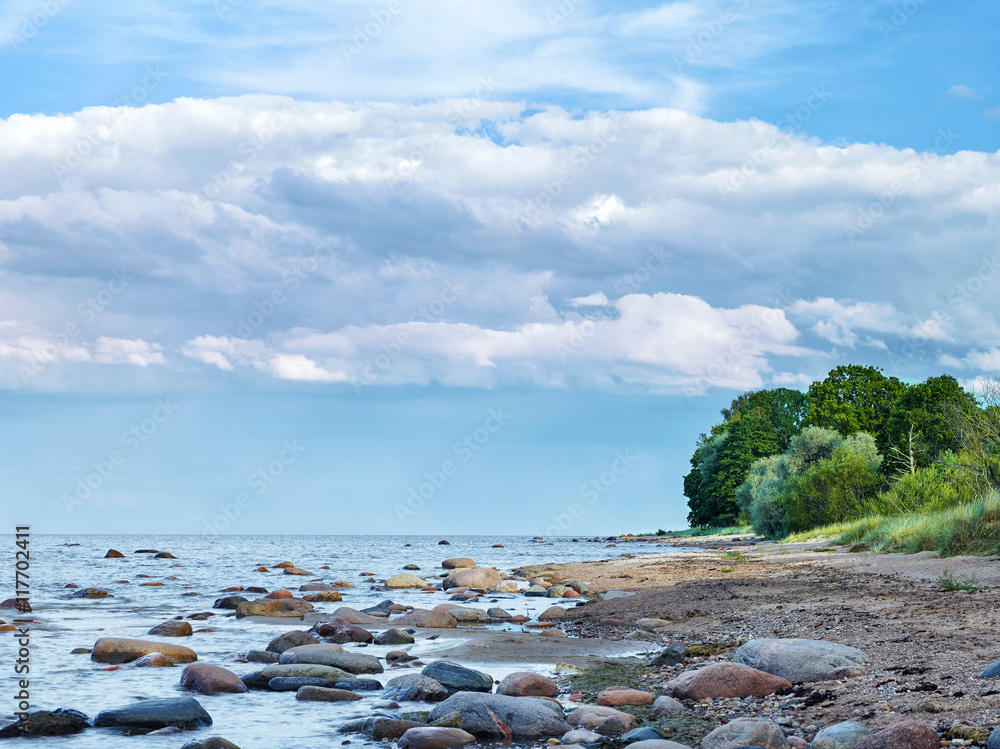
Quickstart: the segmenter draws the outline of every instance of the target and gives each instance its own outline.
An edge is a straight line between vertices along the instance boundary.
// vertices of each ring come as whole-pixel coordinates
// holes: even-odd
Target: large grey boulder
[[[102,712],[97,715],[94,723],[95,727],[110,727],[131,728],[155,730],[171,726],[184,730],[192,730],[212,725],[212,718],[196,699],[188,697],[168,699],[145,700]]]
[[[784,678],[792,683],[812,682],[826,680],[829,674],[837,669],[848,668],[869,661],[868,655],[855,648],[826,641],[803,639],[780,639],[764,638],[750,641],[739,648],[734,655],[735,662]]]
[[[997,660],[985,669],[981,676],[984,678],[1000,678],[1000,660]]]
[[[701,749],[735,749],[743,747],[760,747],[764,749],[791,749],[781,728],[775,723],[768,720],[752,718],[739,718],[712,731],[702,740]]]
[[[520,697],[469,692],[459,692],[434,707],[428,716],[429,723],[436,726],[460,728],[481,739],[501,740],[514,739],[530,739],[561,736],[568,732],[571,728],[564,718],[559,705],[540,698]]]
[[[477,670],[440,660],[432,663],[422,669],[421,674],[435,680],[443,685],[452,693],[461,691],[484,692],[491,692],[493,687],[493,677]]]
[[[1000,749],[1000,727],[993,730],[989,738],[987,745],[987,749]]]
[[[354,674],[366,673],[371,674],[381,673],[385,670],[377,657],[365,654],[323,651],[317,651],[305,652],[299,651],[282,653],[279,660],[279,664],[310,664],[330,666]]]
[[[848,721],[828,726],[818,733],[810,744],[810,749],[853,749],[864,738],[873,732],[860,722]]]

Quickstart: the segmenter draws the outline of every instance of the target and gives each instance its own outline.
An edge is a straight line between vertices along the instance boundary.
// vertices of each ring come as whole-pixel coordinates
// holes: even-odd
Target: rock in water
[[[104,558],[124,558],[125,555],[118,551],[114,549],[109,549]]]
[[[476,670],[440,660],[432,663],[422,669],[421,674],[437,681],[445,687],[452,693],[460,691],[483,692],[491,692],[493,687],[493,680],[492,676]]]
[[[456,587],[463,587],[483,589],[489,589],[492,585],[500,585],[503,581],[496,569],[488,568],[472,568],[460,570],[449,575],[442,584],[445,590]]]
[[[177,620],[168,620],[150,629],[146,634],[173,637],[178,637],[191,636],[194,632],[189,622]]]
[[[348,690],[311,685],[300,686],[296,693],[296,699],[300,701],[321,701],[338,702],[357,701],[361,699],[358,695]]]
[[[7,725],[0,729],[0,738],[13,738],[21,736],[59,736],[79,733],[89,726],[87,716],[75,710],[61,708],[54,711],[37,711],[20,718],[18,722]]]
[[[292,630],[276,637],[270,641],[265,649],[270,652],[281,654],[292,648],[308,645],[315,645],[320,644],[318,639],[317,639],[307,632],[302,630]]]
[[[427,583],[422,579],[412,574],[403,572],[391,578],[386,581],[386,587],[390,589],[402,589],[421,588],[426,587]]]
[[[715,729],[704,738],[701,745],[701,749],[735,749],[743,747],[761,747],[765,749],[791,749],[789,744],[784,734],[778,725],[768,720],[753,718],[738,718],[727,724]]]
[[[96,599],[114,597],[114,595],[102,589],[96,588],[84,588],[76,591],[72,594],[74,598],[79,598]]]
[[[439,628],[456,628],[458,623],[456,619],[446,612],[415,609],[392,622],[394,625],[410,627]]]
[[[324,679],[313,677],[276,677],[269,680],[268,687],[271,691],[297,691],[304,687],[314,687],[329,688],[329,683]]]
[[[222,737],[216,736],[187,743],[180,749],[240,749],[238,746]]]
[[[415,642],[414,637],[410,634],[400,629],[393,628],[380,633],[374,637],[374,643],[380,645],[394,645],[411,644]]]
[[[248,689],[239,676],[231,671],[221,667],[203,663],[194,663],[186,666],[181,675],[180,682],[181,686],[189,689],[193,689],[203,694],[210,695],[221,693],[246,693]]]
[[[398,739],[408,730],[415,727],[426,727],[426,724],[420,722],[380,716],[375,716],[369,718],[352,721],[341,726],[338,732],[345,733],[360,733],[380,741],[386,739]]]
[[[215,600],[212,608],[234,610],[238,608],[239,604],[246,602],[250,600],[242,596],[230,596]]]
[[[802,639],[782,639],[762,638],[748,642],[739,648],[734,655],[735,662],[781,677],[792,683],[823,681],[834,670],[868,662],[868,656],[858,649],[826,641]]]
[[[174,663],[189,663],[197,660],[197,654],[192,650],[182,646],[159,642],[138,640],[125,638],[100,638],[95,644],[90,657],[94,662],[116,664],[129,663],[145,655],[152,653],[160,653],[169,658]]]
[[[466,731],[456,728],[421,727],[408,729],[399,740],[398,745],[401,749],[453,749],[457,747],[461,747],[476,741],[475,737]]]
[[[691,749],[686,745],[681,744],[672,741],[661,739],[649,739],[638,741],[627,745],[624,749]]]
[[[392,679],[387,683],[381,697],[386,700],[439,702],[447,699],[450,693],[448,689],[434,679],[428,677],[421,674],[409,674]]]
[[[941,745],[936,731],[930,724],[923,721],[910,720],[898,723],[888,728],[869,735],[856,744],[855,749],[938,749]]]
[[[497,694],[515,697],[557,697],[559,693],[558,685],[551,679],[545,676],[529,672],[515,672],[505,677],[497,687]]]
[[[810,745],[810,749],[854,749],[860,740],[873,733],[870,729],[858,722],[848,721],[835,724],[822,729],[815,737]]]
[[[153,730],[172,726],[185,730],[192,730],[212,725],[212,719],[198,701],[189,697],[183,698],[146,700],[99,713],[94,722],[95,727],[110,727],[133,728]]]
[[[325,679],[331,688],[339,681],[352,678],[352,675],[339,669],[327,666],[307,664],[276,664],[266,666],[262,669],[243,676],[242,680],[246,686],[252,689],[267,689],[269,681],[276,677],[312,677]]]
[[[143,656],[132,662],[132,666],[137,668],[142,667],[173,667],[175,663],[161,653],[155,652]]]
[[[684,661],[686,650],[685,645],[678,643],[672,643],[668,645],[649,662],[646,666],[653,667],[660,667],[676,665]]]
[[[561,708],[556,704],[543,699],[509,697],[504,695],[459,692],[433,708],[427,718],[432,725],[462,729],[481,739],[503,740],[516,739],[531,739],[564,735],[571,728],[563,717]]]
[[[367,673],[371,674],[382,673],[384,669],[379,659],[374,656],[358,653],[343,653],[318,651],[304,652],[295,648],[296,652],[286,652],[280,655],[279,664],[313,664],[331,666],[353,674]]]
[[[304,613],[309,613],[314,610],[313,606],[307,601],[291,598],[293,599],[281,599],[249,601],[239,604],[236,610],[236,618],[238,619],[250,616],[277,617],[304,618]]]
[[[449,569],[474,568],[476,565],[474,561],[470,558],[450,558],[442,562],[442,568]]]
[[[790,689],[793,685],[785,679],[738,663],[715,663],[700,669],[684,672],[664,686],[664,694],[678,698],[699,701],[704,699],[762,697],[784,689]]]

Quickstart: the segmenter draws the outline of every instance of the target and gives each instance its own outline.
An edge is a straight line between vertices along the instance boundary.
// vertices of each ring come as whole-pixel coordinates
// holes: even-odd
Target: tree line
[[[805,393],[784,388],[746,392],[720,411],[724,419],[699,437],[683,487],[689,508],[688,523],[695,529],[751,523],[756,533],[776,538],[798,531],[873,514],[900,514],[967,501],[1000,484],[1000,387],[988,380],[983,403],[947,374],[911,386],[870,366],[846,365],[832,370],[824,380],[813,382]]]

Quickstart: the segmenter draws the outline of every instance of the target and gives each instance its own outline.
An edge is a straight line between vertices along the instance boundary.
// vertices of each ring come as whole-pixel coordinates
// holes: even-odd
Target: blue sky
[[[0,379],[5,415],[3,472],[10,507],[33,506],[39,532],[136,531],[144,522],[168,532],[200,532],[274,460],[276,474],[223,532],[312,531],[355,532],[590,534],[684,526],[681,480],[695,439],[739,391],[761,387],[804,387],[840,363],[869,363],[912,382],[947,371],[970,385],[1000,370],[997,220],[1000,192],[997,6],[987,2],[790,2],[759,0],[619,3],[561,2],[141,2],[119,7],[69,0],[13,0],[0,16]],[[450,460],[455,471],[413,513],[406,500]],[[156,426],[132,451],[121,436],[145,421]],[[276,456],[296,439],[307,448],[287,466]],[[164,397],[178,405],[161,424],[152,417]],[[478,433],[486,437],[472,455],[455,446]],[[486,425],[498,407],[513,415],[493,432]],[[122,461],[104,478],[98,470],[117,449]],[[97,470],[85,500],[73,492]],[[3,508],[0,521],[22,520],[16,510]],[[560,526],[575,502],[582,513]]]

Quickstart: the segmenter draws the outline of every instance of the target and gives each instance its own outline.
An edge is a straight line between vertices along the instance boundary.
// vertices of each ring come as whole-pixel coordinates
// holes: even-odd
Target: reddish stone
[[[784,689],[790,689],[792,685],[785,679],[736,663],[715,663],[700,669],[686,672],[664,685],[664,693],[675,698],[695,700],[725,698],[763,697]]]
[[[174,663],[166,656],[158,652],[154,652],[143,656],[132,663],[133,667],[173,667]]]
[[[548,677],[530,672],[515,672],[505,677],[497,687],[496,693],[516,697],[557,697],[559,692],[558,687],[554,681]]]
[[[292,593],[286,589],[280,589],[272,592],[263,597],[269,599],[286,599],[294,597]]]
[[[244,590],[244,586],[230,586],[219,590],[218,592],[239,592]]]
[[[124,558],[125,555],[118,551],[114,549],[109,549],[104,558]]]
[[[927,722],[915,720],[901,722],[865,737],[856,745],[856,749],[937,749],[940,745],[940,740],[935,729]]]
[[[607,688],[598,694],[598,705],[607,707],[630,706],[647,706],[652,705],[654,700],[653,695],[647,692],[618,686],[613,686]]]
[[[191,636],[193,632],[191,625],[187,621],[169,620],[151,628],[147,634],[171,637],[176,637]]]
[[[182,673],[180,682],[183,687],[195,690],[203,694],[212,695],[219,693],[244,693],[249,690],[239,676],[225,668],[203,663],[194,663],[187,666]]]

